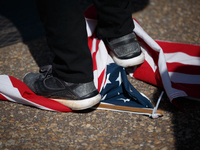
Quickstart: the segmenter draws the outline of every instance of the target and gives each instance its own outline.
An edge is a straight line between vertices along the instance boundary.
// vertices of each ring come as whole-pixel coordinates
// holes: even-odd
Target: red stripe
[[[99,51],[99,46],[100,40],[96,40],[96,43],[95,48],[96,46],[95,53],[94,51],[92,55],[93,59],[93,71],[98,69],[97,66],[97,61],[96,56],[98,49]]]
[[[162,81],[159,73],[159,71],[157,68],[156,72],[153,71],[151,67],[145,59],[145,62],[137,68],[135,72],[134,73],[134,77],[138,79],[154,85],[161,87],[163,87]],[[147,50],[149,55],[151,56],[153,60],[157,67],[158,65],[159,52],[158,52],[154,50],[145,42],[144,41],[142,38],[138,37],[138,40],[143,42],[143,43],[145,46]]]
[[[162,82],[160,76],[158,72],[158,71],[157,69],[155,73],[146,61],[144,63],[137,68],[133,75],[134,78],[138,79],[151,84],[161,87],[163,87]]]
[[[191,56],[193,56],[200,57],[200,45],[185,44],[181,43],[168,42],[162,41],[156,41],[163,50],[164,53],[169,53],[182,52],[187,54]]]
[[[1,93],[0,96],[0,100],[7,100],[8,101],[7,97],[6,99]]]
[[[29,101],[50,109],[57,111],[67,112],[71,112],[72,110],[69,108],[65,106],[58,102],[51,100],[50,99],[39,96],[33,93],[24,83],[17,79],[11,76],[9,76],[10,79],[13,85],[13,87],[18,88],[19,92],[20,92],[21,96]]]
[[[187,65],[179,63],[167,63],[167,67],[169,72],[175,72],[187,74],[194,75],[200,75],[200,66]]]
[[[96,57],[96,53],[95,51],[92,55],[93,59],[93,71],[97,70],[97,66]]]
[[[98,90],[100,93],[101,86],[102,86],[105,73],[105,68],[101,73],[99,77],[98,78]]]
[[[94,37],[93,39],[93,35],[92,37],[88,37],[88,46],[91,52],[92,48],[92,44]]]
[[[192,97],[199,98],[200,98],[200,92],[199,94],[200,85],[196,84],[188,84],[178,83],[170,82],[172,83],[172,87],[176,89],[182,90],[183,91],[188,95]]]

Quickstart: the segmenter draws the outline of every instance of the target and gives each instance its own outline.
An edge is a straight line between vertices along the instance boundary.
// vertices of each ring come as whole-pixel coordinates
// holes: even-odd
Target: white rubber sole
[[[51,99],[54,100],[72,109],[73,110],[83,110],[89,108],[90,108],[95,105],[99,103],[101,100],[101,96],[102,95],[98,94],[95,96],[87,99],[81,100],[74,100],[58,99]]]
[[[121,66],[125,68],[138,65],[143,63],[145,59],[145,57],[143,53],[142,53],[138,56],[133,58],[127,59],[121,59],[117,58],[113,52],[111,51],[110,50],[110,54],[114,61],[114,62],[120,66]]]

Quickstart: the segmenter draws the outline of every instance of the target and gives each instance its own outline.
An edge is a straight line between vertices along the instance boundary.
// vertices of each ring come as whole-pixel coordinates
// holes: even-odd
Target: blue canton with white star
[[[109,104],[124,106],[134,107],[143,108],[153,108],[152,104],[151,103],[147,98],[143,96],[134,88],[132,84],[128,81],[125,69],[122,67],[114,63],[111,63],[111,64],[107,66],[107,77],[106,82],[100,94],[101,94],[102,98],[101,102]]]

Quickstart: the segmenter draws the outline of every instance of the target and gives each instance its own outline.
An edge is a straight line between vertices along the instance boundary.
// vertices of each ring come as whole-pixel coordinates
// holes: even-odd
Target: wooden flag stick
[[[153,110],[154,109],[142,108],[133,107],[121,106],[115,105],[105,104],[99,103],[101,104],[98,104],[92,107],[97,108],[101,108],[110,109],[124,111],[136,112],[141,113],[147,113],[152,114]],[[163,115],[163,111],[161,110],[157,110],[156,113]]]
[[[110,109],[114,110],[127,111],[141,113],[145,113],[152,114],[153,110],[152,108],[140,108],[134,107],[122,106],[116,105],[104,104],[100,103],[92,107],[95,108],[99,108]],[[78,110],[73,106],[77,106],[72,104],[75,102],[73,101],[68,101],[60,99],[51,99],[61,103],[62,104],[68,107],[69,107],[70,104],[75,108],[76,109],[74,109],[71,107],[69,108],[72,108],[74,110]],[[158,110],[155,112],[161,115],[163,115],[163,111],[162,110]],[[79,105],[78,106],[79,108]]]

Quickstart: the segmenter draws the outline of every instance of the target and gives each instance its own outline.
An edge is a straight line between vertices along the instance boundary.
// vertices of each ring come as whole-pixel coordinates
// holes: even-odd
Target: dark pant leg
[[[88,82],[93,80],[93,65],[90,51],[88,46],[86,29],[84,16],[78,0],[36,0],[36,2],[40,16],[45,28],[47,41],[49,48],[56,54],[55,58],[53,62],[53,66],[54,74],[60,78],[68,82],[81,83]]]
[[[115,38],[123,36],[132,32],[134,27],[133,21],[132,18],[132,14],[130,9],[131,3],[129,0],[93,0],[93,2],[97,11],[98,17],[98,21],[97,36],[100,38]]]

